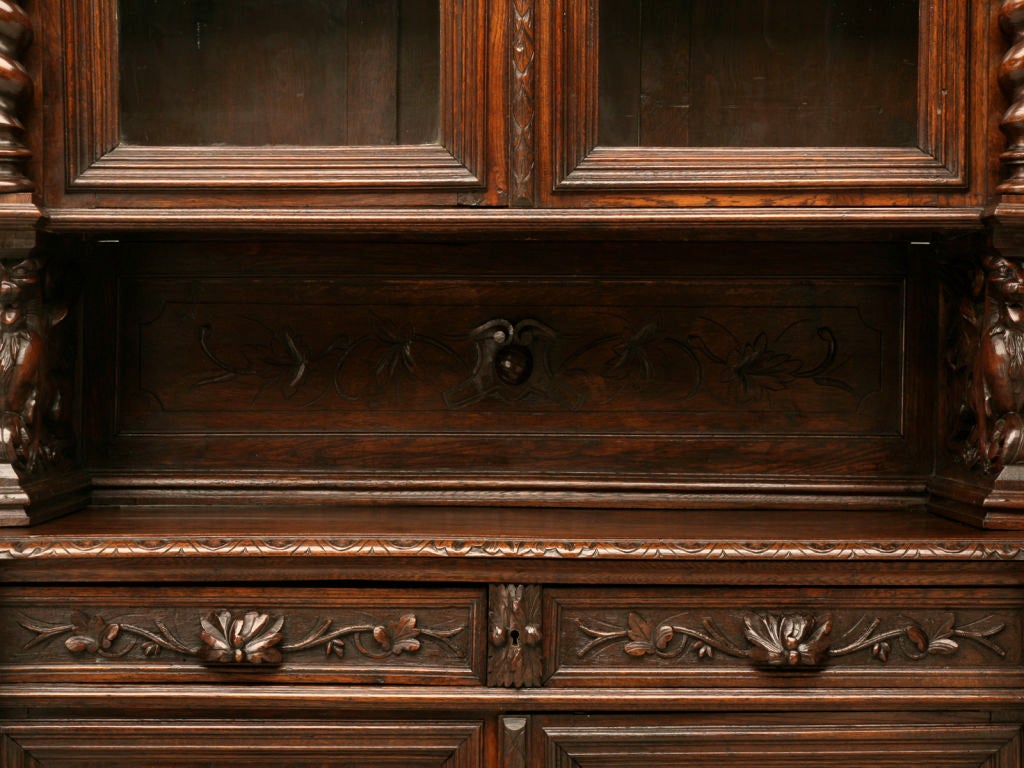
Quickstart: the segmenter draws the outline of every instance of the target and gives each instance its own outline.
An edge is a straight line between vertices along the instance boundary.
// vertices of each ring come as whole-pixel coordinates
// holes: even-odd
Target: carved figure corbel
[[[36,250],[22,255],[0,257],[0,497],[0,525],[23,525],[38,522],[79,507],[85,502],[88,481],[74,462],[73,430],[70,421],[70,404],[74,364],[68,360],[70,350],[62,330],[69,313],[67,303],[53,299],[53,292],[48,284],[44,257]]]
[[[55,351],[51,330],[67,317],[67,307],[44,302],[42,286],[42,263],[38,258],[30,257],[22,260],[0,262],[0,449],[4,458],[22,474],[31,476],[56,459],[58,451],[54,444],[57,423],[61,420],[64,406],[61,388],[55,380]]]
[[[985,256],[975,277],[971,294],[963,298],[959,306],[954,340],[947,358],[962,391],[962,401],[953,433],[961,439],[960,460],[969,467],[994,475],[1007,466],[1024,462],[1024,267],[1019,260],[995,253]]]

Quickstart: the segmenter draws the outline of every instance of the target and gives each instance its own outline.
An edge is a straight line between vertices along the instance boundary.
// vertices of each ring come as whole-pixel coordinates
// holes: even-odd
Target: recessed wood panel
[[[865,3],[860,0],[735,0],[708,2],[695,0],[602,0],[599,5],[599,144],[611,146],[677,147],[838,146],[917,147],[918,1],[910,0]]]
[[[152,766],[175,768],[246,766],[268,768],[284,765],[309,768],[354,764],[368,768],[392,768],[397,765],[413,768],[478,768],[483,765],[483,723],[478,721],[420,721],[410,720],[330,722],[277,721],[226,722],[204,721],[97,721],[16,723],[3,726],[6,754],[11,765],[44,768],[145,768]]]
[[[259,0],[242,4],[203,2],[186,4],[164,0],[118,0],[121,134],[126,144],[161,145],[377,145],[438,143],[440,78],[440,4],[435,0],[381,0],[348,2]]]
[[[139,246],[96,293],[111,324],[94,332],[90,360],[117,369],[93,384],[116,383],[116,391],[91,393],[103,419],[91,435],[94,461],[111,468],[249,467],[338,473],[411,471],[421,467],[449,477],[513,473],[521,477],[586,472],[653,477],[774,472],[855,476],[865,467],[900,477],[914,471],[908,461],[916,388],[905,386],[904,334],[912,309],[906,290],[907,264],[900,249],[839,248],[850,259],[869,259],[868,274],[853,275],[844,256],[820,260],[814,246],[778,246],[768,251],[779,270],[753,278],[766,252],[728,245],[683,250],[622,245],[603,251],[584,247],[390,247],[353,244],[311,249],[273,267],[273,251],[295,253],[297,246],[261,246],[255,272],[219,246]],[[197,280],[196,267],[213,270]]]
[[[696,717],[691,719],[648,718],[643,725],[610,717],[538,718],[534,720],[544,757],[533,764],[539,768],[623,768],[641,765],[662,768],[693,765],[714,765],[723,768],[818,768],[823,765],[851,768],[870,766],[881,768],[1001,768],[1019,765],[1019,727],[984,723],[918,722],[895,714],[872,724],[822,713],[805,713],[777,719]]]

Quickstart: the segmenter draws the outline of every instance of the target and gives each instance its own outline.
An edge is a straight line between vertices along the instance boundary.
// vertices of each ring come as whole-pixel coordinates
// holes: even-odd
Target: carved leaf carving
[[[778,667],[819,667],[829,659],[847,656],[869,648],[871,657],[882,663],[889,661],[893,647],[891,641],[896,641],[906,658],[916,661],[930,655],[951,656],[962,650],[962,640],[967,639],[1001,657],[1007,652],[992,639],[1006,629],[1006,624],[991,616],[957,627],[955,614],[944,614],[929,623],[935,628],[929,633],[920,622],[905,622],[891,629],[881,629],[882,620],[863,617],[842,635],[843,645],[833,645],[834,621],[829,615],[818,617],[808,614],[744,614],[738,629],[745,642],[737,642],[709,617],[699,623],[685,622],[685,616],[674,616],[660,621],[650,620],[639,613],[630,611],[623,626],[606,625],[602,622],[577,620],[579,631],[589,639],[576,650],[576,657],[583,658],[606,645],[621,643],[623,653],[636,658],[654,656],[665,659],[681,657],[688,653],[697,662],[711,662],[718,652],[730,657],[748,659],[755,664]]]
[[[121,658],[139,647],[145,658],[157,657],[164,649],[214,664],[279,664],[285,655],[322,646],[326,657],[344,658],[346,653],[345,637],[349,637],[360,655],[377,660],[419,652],[425,638],[444,647],[454,656],[462,656],[465,652],[451,639],[465,630],[464,626],[441,628],[420,628],[416,614],[406,612],[393,621],[339,626],[335,628],[333,619],[320,620],[300,641],[284,642],[286,618],[250,610],[239,614],[224,609],[199,616],[198,646],[182,642],[159,618],[152,621],[155,630],[125,622],[107,622],[101,617],[75,610],[70,624],[53,624],[29,619],[18,623],[35,636],[22,647],[28,649],[63,636],[66,649],[72,653],[87,653],[107,658]]]

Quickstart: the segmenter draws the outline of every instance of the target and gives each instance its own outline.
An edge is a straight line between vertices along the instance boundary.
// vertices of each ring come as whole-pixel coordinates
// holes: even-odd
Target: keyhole
[[[511,645],[515,647],[519,646],[520,632],[514,628],[510,633]]]

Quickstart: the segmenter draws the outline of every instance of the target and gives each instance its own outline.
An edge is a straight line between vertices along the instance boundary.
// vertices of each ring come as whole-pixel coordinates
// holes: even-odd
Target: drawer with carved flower
[[[817,589],[751,589],[579,590],[568,588],[545,591],[545,676],[548,685],[607,685],[611,680],[636,685],[790,685],[799,679],[820,686],[1019,686],[1024,683],[1021,649],[1023,595],[1019,590]]]
[[[236,679],[238,675],[291,682],[476,684],[483,678],[485,648],[480,640],[486,613],[483,589],[335,589],[95,588],[79,594],[53,587],[0,593],[0,676],[7,680],[59,678],[69,680],[194,681]]]

